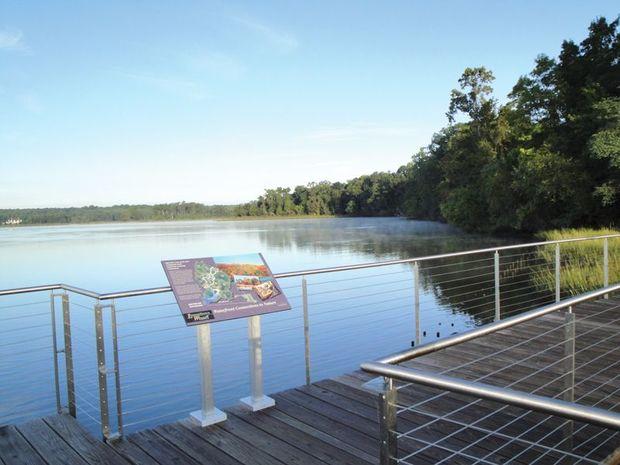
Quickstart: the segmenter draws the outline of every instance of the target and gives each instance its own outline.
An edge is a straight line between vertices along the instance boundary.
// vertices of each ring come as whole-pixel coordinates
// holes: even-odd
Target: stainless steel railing
[[[294,309],[265,318],[262,326],[266,391],[273,391],[352,370],[363,361],[413,342],[415,346],[556,301],[571,294],[562,274],[570,267],[593,266],[601,271],[599,286],[618,279],[615,274],[620,256],[617,245],[620,234],[585,238],[521,244],[402,259],[276,274]],[[168,286],[108,293],[101,293],[60,283],[49,285],[0,290],[0,296],[7,305],[0,306],[0,333],[9,338],[0,340],[0,391],[9,392],[19,408],[0,410],[0,424],[48,413],[50,405],[75,415],[92,430],[100,430],[106,438],[184,416],[201,402],[196,343],[181,320]],[[230,392],[248,389],[247,375],[237,367],[246,366],[249,349],[244,321],[230,321],[213,326],[212,352],[226,355],[226,364],[214,359],[215,396],[225,404],[235,400]],[[568,262],[568,244],[589,241],[598,250],[595,264]],[[40,369],[39,376],[23,393],[16,382],[28,371],[26,361],[34,359]],[[51,299],[62,299],[62,310],[48,299],[24,301],[39,292],[49,293]],[[544,275],[548,281],[542,285],[537,278]]]
[[[363,371],[383,377],[383,383],[379,406],[380,436],[380,464],[414,463],[417,454],[446,440],[439,434],[435,443],[428,443],[420,450],[399,454],[398,437],[413,438],[412,433],[421,428],[415,428],[407,433],[399,433],[397,429],[398,410],[413,412],[421,405],[441,399],[448,392],[463,394],[478,399],[483,399],[602,427],[620,431],[620,412],[579,403],[574,399],[575,373],[580,367],[575,365],[575,343],[579,338],[575,333],[575,316],[571,310],[579,304],[608,296],[620,290],[620,283],[533,310],[459,334],[384,357],[376,361],[360,364]],[[507,387],[493,385],[477,380],[473,381],[443,374],[465,366],[471,366],[480,360],[474,360],[440,373],[400,365],[406,362],[517,326],[568,308],[567,322],[562,325],[567,329],[566,339],[556,344],[548,343],[542,351],[528,356],[530,360],[541,353],[562,346],[569,348],[563,357],[546,366],[536,366],[535,374],[543,378],[543,371],[564,361],[566,370],[560,374],[559,378],[567,377],[563,388],[555,397],[563,395],[563,399],[517,390],[513,386],[524,379],[519,377]],[[437,394],[412,406],[402,406],[402,401],[398,401],[399,389],[413,385],[429,386],[445,393]],[[461,449],[440,446],[448,455],[437,463],[450,463],[450,459],[465,458],[478,463],[495,463],[488,458],[492,453],[482,458],[471,451],[472,444],[468,443]],[[571,441],[570,451],[560,450],[577,463],[590,463],[589,457],[577,455],[573,451],[572,437],[575,433],[571,426],[569,437],[563,437],[560,442]],[[523,440],[531,448],[547,449],[542,456],[546,456],[552,451],[557,453],[560,449]],[[615,375],[595,388],[614,386],[619,375]],[[505,424],[493,431],[484,431],[487,439],[500,434]],[[608,357],[616,360],[612,354],[620,348],[616,346],[596,358]],[[595,316],[615,310],[616,314],[620,311],[620,306],[616,305],[599,312]],[[523,346],[541,337],[535,336],[519,342],[514,346]],[[620,315],[613,319],[606,319],[600,326],[619,323]],[[605,340],[619,341],[620,335],[617,331],[613,336],[606,335]],[[466,407],[460,406],[456,411],[441,414],[444,419]],[[617,400],[619,388],[615,388],[611,395],[616,396],[615,409],[620,404]],[[518,364],[519,360],[500,368],[496,373]],[[609,372],[617,371],[616,363],[605,367]],[[582,352],[596,344],[589,342],[580,348]],[[475,427],[465,423],[459,432]],[[547,335],[559,328],[555,328],[542,334]],[[521,414],[517,419],[524,421],[525,414]],[[600,377],[604,370],[600,370],[594,374]],[[496,352],[482,358],[500,355]],[[405,383],[398,389],[396,382]],[[591,333],[596,332],[596,327],[586,332]],[[500,351],[504,352],[514,347],[510,346]],[[579,382],[591,381],[592,376]],[[470,407],[479,401],[475,401],[465,406]],[[593,363],[589,359],[583,366]],[[552,383],[548,382],[541,387],[547,387]],[[455,435],[446,433],[446,438]],[[511,442],[519,441],[509,437]],[[492,373],[482,378],[490,378]],[[525,378],[533,378],[531,373]],[[584,320],[593,317],[587,315]],[[542,389],[539,385],[535,391]]]
[[[391,260],[359,264],[294,271],[289,272],[275,273],[274,277],[278,279],[283,278],[297,277],[345,271],[382,267],[403,264],[412,264],[427,261],[458,257],[469,255],[489,253],[498,253],[502,251],[553,245],[600,240],[604,241],[605,256],[607,256],[609,238],[619,238],[620,234],[612,234],[569,239],[537,242],[479,249],[450,253],[425,256],[405,259]],[[0,290],[0,296],[61,289],[101,300],[106,300],[163,293],[172,291],[171,286],[163,286],[152,288],[141,289],[107,293],[100,293],[65,284],[51,284],[46,285]]]

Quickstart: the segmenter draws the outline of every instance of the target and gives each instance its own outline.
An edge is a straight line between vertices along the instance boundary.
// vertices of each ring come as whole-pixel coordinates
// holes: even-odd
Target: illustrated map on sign
[[[256,253],[243,255],[211,257],[192,259],[162,261],[163,267],[185,320],[188,325],[214,322],[286,310],[290,309],[290,305],[261,254]]]

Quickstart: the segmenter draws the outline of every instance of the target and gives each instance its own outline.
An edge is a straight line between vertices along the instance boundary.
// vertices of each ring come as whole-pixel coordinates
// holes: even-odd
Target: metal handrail
[[[502,320],[487,324],[481,327],[470,330],[413,348],[377,359],[376,363],[389,364],[397,364],[474,339],[496,332],[545,315],[563,309],[591,300],[595,299],[620,290],[620,284],[616,284],[611,286],[606,287],[567,299]]]
[[[385,357],[377,361],[363,363],[360,368],[367,372],[386,377],[430,386],[453,392],[466,394],[485,399],[556,415],[579,421],[583,421],[614,429],[620,430],[620,413],[614,413],[601,409],[494,386],[479,382],[469,381],[421,370],[395,365],[427,354],[496,332],[559,310],[568,308],[587,301],[595,299],[620,290],[620,283],[559,302],[472,330],[434,342],[429,343]]]
[[[354,270],[410,263],[413,274],[411,282],[414,290],[415,349],[408,350],[365,365],[367,369],[385,373],[388,369],[392,375],[398,375],[421,383],[425,379],[437,386],[441,382],[459,389],[479,389],[481,397],[488,396],[505,399],[513,399],[516,392],[478,383],[472,386],[466,381],[430,374],[417,370],[409,371],[403,367],[395,367],[391,364],[428,353],[496,331],[500,330],[559,309],[618,290],[620,285],[614,286],[548,306],[501,321],[500,292],[500,251],[541,246],[555,246],[555,287],[556,303],[560,298],[560,243],[603,240],[603,284],[609,285],[609,256],[608,238],[619,238],[620,234],[607,235],[539,242],[473,250],[387,261],[279,273],[273,274],[277,278],[300,277],[302,294],[301,298],[304,321],[304,334],[306,377],[306,385],[311,383],[310,360],[308,286],[306,276],[324,273]],[[495,286],[488,289],[495,289],[495,317],[496,323],[430,344],[419,345],[421,340],[420,313],[420,269],[418,262],[489,253],[494,253],[493,264],[484,265],[485,268],[493,267]],[[50,305],[52,318],[54,363],[58,364],[58,357],[63,351],[66,355],[68,404],[75,416],[75,399],[68,396],[75,396],[71,352],[71,330],[69,301],[70,293],[86,296],[94,299],[95,339],[97,345],[98,381],[100,406],[94,408],[99,411],[101,431],[104,437],[109,440],[123,433],[123,411],[120,384],[118,339],[116,317],[115,299],[166,293],[171,291],[170,286],[105,293],[100,293],[66,284],[60,283],[46,285],[0,290],[0,296],[46,291],[50,292]],[[198,330],[201,375],[203,382],[202,396],[203,407],[200,421],[204,421],[216,410],[213,403],[213,393],[205,381],[211,380],[210,367],[210,348],[206,334],[210,325],[201,325]],[[255,392],[262,392],[262,376],[260,372],[261,360],[259,337],[254,331],[253,336],[249,338],[252,363],[255,368],[252,375],[252,398],[258,398]],[[63,329],[66,348],[60,350],[56,344],[54,300],[62,296],[63,308]],[[107,376],[110,372],[114,374],[117,428],[118,433],[112,433],[109,393]],[[114,358],[106,362],[104,343],[108,326],[105,322],[103,309],[107,309],[104,315],[110,315],[111,333],[106,337],[111,338]],[[596,418],[600,412],[576,411],[569,409],[571,415],[587,415],[579,418]],[[487,260],[482,254],[476,257],[458,260],[459,263],[467,264]],[[505,253],[506,259],[516,256],[530,254],[532,249],[513,253]],[[536,402],[540,405],[541,400],[535,397],[524,399],[519,396],[514,402]],[[556,402],[551,408],[562,410],[568,406]],[[430,263],[429,271],[448,265]],[[330,299],[316,303],[320,305],[330,303]],[[386,272],[377,272],[370,275],[383,276]],[[258,326],[257,322],[251,322],[255,331]],[[57,400],[60,387],[56,381]],[[358,278],[348,276],[339,281]],[[318,283],[327,283],[331,280],[323,280]],[[442,276],[441,272],[430,277]],[[89,308],[76,302],[77,306]],[[59,375],[57,370],[55,376],[57,381]],[[452,281],[444,278],[443,283]],[[356,292],[356,298],[360,297]],[[78,325],[74,329],[79,330]]]
[[[574,420],[586,422],[604,427],[620,430],[620,413],[615,413],[599,408],[581,405],[575,403],[495,386],[480,382],[470,381],[411,368],[374,362],[369,362],[362,365],[363,370],[377,375],[419,384],[489,400],[563,417]]]
[[[514,249],[583,241],[605,239],[620,237],[620,234],[605,235],[537,242],[522,244],[518,244],[457,252],[416,257],[404,259],[391,260],[313,269],[278,273],[273,274],[275,278],[299,277],[334,272],[347,271],[411,263],[483,253],[495,252]],[[0,290],[0,296],[61,289],[103,301],[112,299],[159,294],[173,291],[171,287],[167,286],[107,293],[100,293],[65,284],[51,284],[35,286]]]

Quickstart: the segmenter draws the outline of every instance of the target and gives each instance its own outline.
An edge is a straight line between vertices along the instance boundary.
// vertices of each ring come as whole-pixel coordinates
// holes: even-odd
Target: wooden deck
[[[132,434],[111,446],[93,438],[71,417],[64,415],[34,420],[25,424],[0,428],[0,465],[91,465],[114,464],[155,465],[175,464],[182,465],[210,464],[225,465],[293,465],[378,464],[377,394],[362,387],[372,377],[360,371],[274,394],[277,406],[255,414],[238,407],[226,409],[229,419],[222,424],[202,429],[185,420]],[[400,456],[414,455],[402,463],[428,464],[495,463],[540,464],[594,463],[606,459],[620,443],[616,432],[574,423],[570,452],[565,456],[555,447],[545,453],[545,440],[554,445],[562,441],[562,422],[558,419],[543,421],[547,416],[487,402],[475,402],[461,395],[446,394],[439,398],[440,391],[419,386],[410,386],[399,390],[399,402],[406,406],[426,401],[418,408],[398,416],[398,432],[416,431],[399,440]],[[557,394],[565,382],[561,360],[564,353],[563,330],[553,330],[564,322],[564,316],[559,313],[414,360],[408,365],[438,371],[459,367],[450,374],[471,379],[486,376],[484,382],[550,395]],[[620,298],[583,304],[574,310],[577,317],[575,396],[582,403],[616,409],[620,400],[619,357],[615,349],[620,347]],[[588,456],[590,461],[580,462],[569,454]],[[468,456],[486,459],[480,463]],[[532,340],[533,336],[543,333],[544,337]],[[525,439],[509,441],[518,436]],[[452,413],[448,419],[441,416]]]

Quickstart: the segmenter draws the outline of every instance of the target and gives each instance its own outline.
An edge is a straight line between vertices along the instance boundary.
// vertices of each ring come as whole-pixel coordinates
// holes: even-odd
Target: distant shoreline
[[[210,221],[219,221],[223,222],[230,221],[252,221],[314,219],[341,218],[362,218],[365,216],[350,216],[328,215],[263,215],[259,216],[241,216],[237,217],[229,216],[216,217],[194,218],[170,219],[158,219],[138,220],[134,219],[124,220],[95,221],[79,222],[73,222],[25,223],[10,225],[0,224],[0,229],[6,229],[30,227],[57,226],[101,225],[104,224],[153,223],[187,222]]]

